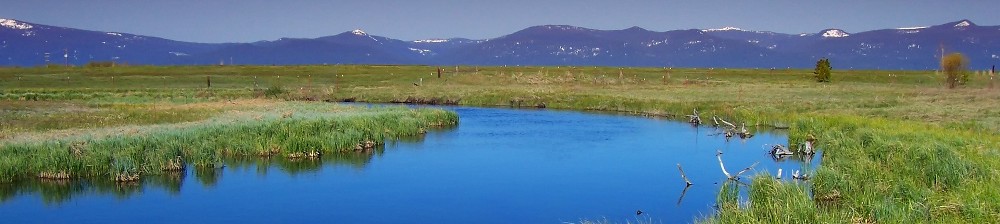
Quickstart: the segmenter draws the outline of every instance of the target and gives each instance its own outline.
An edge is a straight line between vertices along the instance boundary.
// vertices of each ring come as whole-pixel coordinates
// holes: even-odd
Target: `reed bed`
[[[320,103],[297,103],[291,102],[281,106],[282,111],[263,111],[255,115],[253,119],[221,118],[191,127],[148,132],[144,134],[120,135],[102,138],[81,137],[73,139],[23,143],[2,144],[0,158],[0,181],[9,181],[32,176],[49,179],[70,179],[90,177],[105,177],[121,182],[137,181],[141,176],[183,170],[188,163],[200,168],[220,168],[224,158],[241,157],[266,157],[277,156],[292,159],[304,157],[318,157],[323,154],[343,153],[370,150],[388,140],[422,134],[426,129],[457,124],[458,119],[456,113],[434,109],[412,109],[400,107],[373,108],[369,109],[346,107]]]

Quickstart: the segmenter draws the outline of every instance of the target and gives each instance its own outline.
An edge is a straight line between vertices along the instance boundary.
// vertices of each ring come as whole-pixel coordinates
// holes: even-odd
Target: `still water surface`
[[[292,162],[281,159],[241,161],[228,161],[226,168],[212,172],[196,172],[193,168],[182,174],[144,178],[141,184],[122,185],[81,181],[67,182],[34,182],[0,186],[0,221],[12,223],[265,223],[288,222],[317,223],[552,223],[575,222],[585,219],[621,222],[641,220],[666,223],[686,223],[711,214],[721,182],[725,180],[715,155],[719,149],[731,173],[760,161],[754,172],[774,172],[781,167],[786,174],[804,165],[793,159],[777,161],[768,156],[765,144],[788,143],[783,133],[763,132],[748,140],[732,139],[728,141],[714,128],[706,126],[696,128],[686,123],[629,116],[550,110],[520,110],[485,108],[447,107],[459,113],[461,121],[457,127],[430,132],[421,138],[391,142],[374,154],[329,155],[321,160]],[[681,163],[694,185],[687,189],[676,168]]]

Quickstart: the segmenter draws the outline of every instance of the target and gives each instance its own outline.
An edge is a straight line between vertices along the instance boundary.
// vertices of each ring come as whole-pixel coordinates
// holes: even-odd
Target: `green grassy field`
[[[945,89],[943,76],[930,71],[833,71],[832,83],[816,83],[809,70],[564,67],[444,67],[440,79],[434,66],[245,66],[74,68],[0,68],[0,109],[4,110],[0,138],[7,142],[16,142],[36,136],[61,136],[63,131],[84,128],[146,127],[156,125],[184,125],[226,115],[234,106],[216,106],[231,101],[249,104],[278,104],[272,108],[310,107],[282,100],[345,100],[375,102],[429,102],[481,106],[510,106],[630,112],[643,115],[681,118],[696,108],[706,117],[714,115],[747,124],[750,128],[774,126],[790,127],[790,144],[800,143],[809,135],[815,136],[824,156],[821,167],[813,172],[811,180],[802,185],[759,176],[750,183],[750,203],[741,203],[721,192],[719,213],[702,221],[728,223],[801,223],[832,222],[837,223],[962,222],[989,223],[1000,219],[1000,170],[1000,136],[1000,89],[988,75],[974,73],[969,84],[956,89]],[[254,128],[279,129],[256,122]],[[21,160],[7,158],[0,163],[13,163]],[[214,131],[238,131],[249,126]],[[163,144],[154,139],[149,144]]]

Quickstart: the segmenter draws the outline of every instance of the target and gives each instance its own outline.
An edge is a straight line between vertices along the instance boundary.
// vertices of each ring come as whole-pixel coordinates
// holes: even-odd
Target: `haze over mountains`
[[[936,69],[942,48],[946,53],[961,52],[969,58],[973,69],[985,69],[1000,62],[1000,26],[981,26],[966,20],[925,27],[893,28],[853,33],[837,29],[827,29],[807,34],[787,34],[764,31],[750,31],[732,27],[698,30],[651,31],[637,27],[620,30],[597,30],[565,25],[547,25],[530,27],[511,34],[487,40],[453,39],[437,39],[406,41],[374,35],[358,30],[317,38],[287,38],[249,43],[193,43],[125,33],[92,31],[43,25],[10,19],[0,19],[0,66],[35,66],[47,63],[81,65],[93,61],[115,61],[136,64],[171,65],[239,64],[278,65],[313,64],[418,64],[441,65],[534,65],[685,67],[771,68],[811,68],[819,57],[830,58],[835,69]]]

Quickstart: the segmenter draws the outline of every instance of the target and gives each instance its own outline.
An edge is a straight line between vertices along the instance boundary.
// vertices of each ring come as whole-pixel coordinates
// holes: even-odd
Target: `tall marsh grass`
[[[294,158],[303,155],[313,155],[343,153],[372,149],[374,145],[381,145],[384,141],[421,134],[431,128],[457,124],[458,118],[454,112],[435,109],[411,109],[400,107],[363,109],[316,103],[289,103],[280,110],[263,112],[250,119],[222,119],[187,128],[151,131],[146,134],[112,136],[104,138],[90,138],[68,139],[28,143],[13,143],[0,146],[0,181],[13,181],[19,177],[34,176],[50,179],[62,179],[86,177],[108,177],[118,181],[136,181],[142,175],[162,173],[182,169],[187,162],[198,168],[221,168],[223,158],[242,157],[266,157],[275,156]]]

